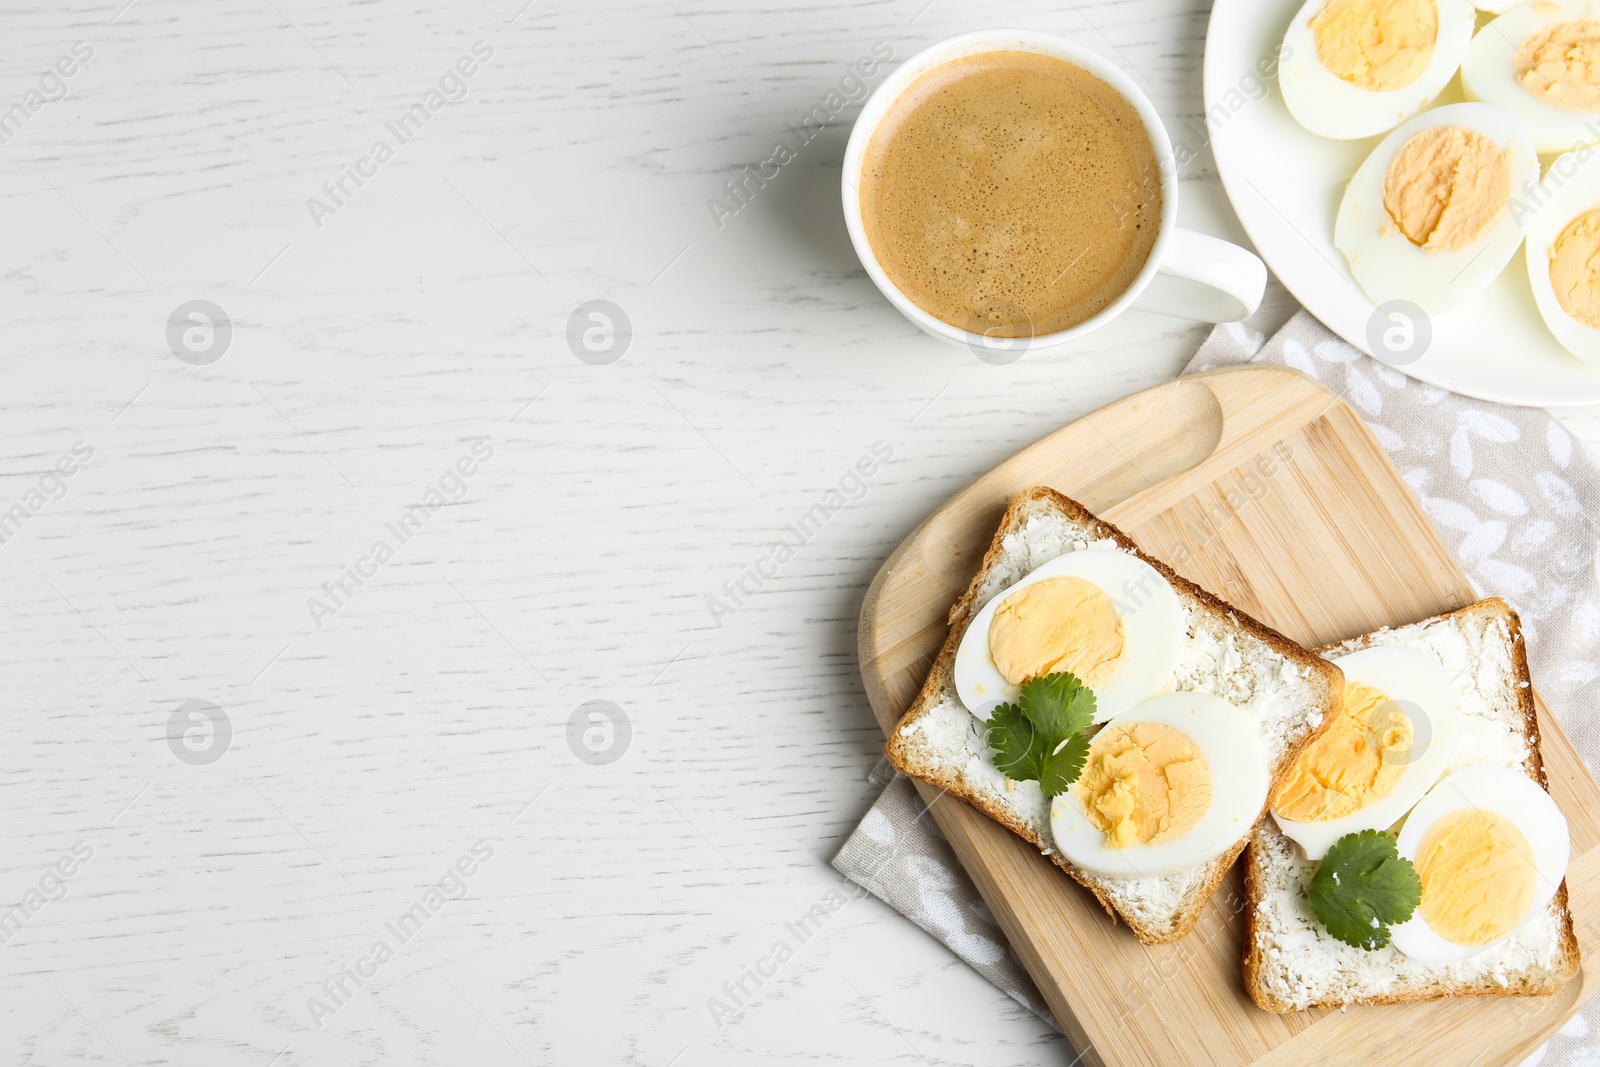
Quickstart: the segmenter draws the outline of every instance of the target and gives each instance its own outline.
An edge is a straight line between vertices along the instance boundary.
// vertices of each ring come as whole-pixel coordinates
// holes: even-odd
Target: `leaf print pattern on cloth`
[[[1456,427],[1451,436],[1451,466],[1464,478],[1473,474],[1473,437],[1489,440],[1496,444],[1512,444],[1521,439],[1521,431],[1516,425],[1501,417],[1478,409],[1469,408],[1460,412]]]
[[[936,938],[1006,994],[1059,1031],[1041,996],[931,818],[923,817],[927,811],[910,780],[896,774],[833,861],[834,867]]]

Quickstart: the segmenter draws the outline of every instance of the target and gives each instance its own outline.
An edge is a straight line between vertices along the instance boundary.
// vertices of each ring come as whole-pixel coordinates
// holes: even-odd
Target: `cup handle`
[[[1255,313],[1264,295],[1267,272],[1264,263],[1251,252],[1229,242],[1182,227],[1173,229],[1155,279],[1135,303],[1138,308],[1160,314],[1213,323],[1236,322]]]

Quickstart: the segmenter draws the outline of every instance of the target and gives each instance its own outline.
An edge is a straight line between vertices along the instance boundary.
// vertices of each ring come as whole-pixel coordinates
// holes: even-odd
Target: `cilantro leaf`
[[[1021,687],[1020,703],[1027,716],[1043,734],[1059,741],[1084,729],[1092,723],[1096,708],[1095,693],[1069,672],[1058,672],[1026,680]]]
[[[1082,731],[1092,723],[1095,710],[1095,695],[1069,672],[1060,672],[1027,680],[1022,686],[1019,702],[1000,704],[989,720],[988,743],[995,753],[996,767],[1013,780],[1037,780],[1047,798],[1061,794],[1080,776],[1090,745]]]
[[[1090,748],[1089,739],[1080,731],[1068,737],[1054,752],[1046,756],[1042,762],[1039,778],[1042,790],[1048,798],[1063,793],[1080,776]]]
[[[989,721],[988,742],[996,754],[995,765],[1009,778],[1017,780],[1037,780],[1041,774],[1040,767],[1045,753],[1043,742],[1033,724],[1018,704],[1004,703],[995,708]]]
[[[1407,921],[1420,903],[1422,885],[1411,862],[1398,855],[1395,840],[1385,832],[1371,829],[1342,836],[1325,854],[1306,892],[1313,911],[1332,936],[1349,945],[1369,950],[1383,948],[1390,940],[1389,924]]]

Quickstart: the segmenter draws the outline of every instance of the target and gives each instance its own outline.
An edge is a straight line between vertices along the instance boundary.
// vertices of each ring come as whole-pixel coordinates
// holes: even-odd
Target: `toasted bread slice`
[[[1268,753],[1275,788],[1299,751],[1333,716],[1343,698],[1343,676],[1333,665],[1175,574],[1168,566],[1142,553],[1126,535],[1055,490],[1040,486],[1014,498],[968,591],[951,609],[949,635],[918,697],[893,730],[885,751],[895,768],[956,795],[1032,843],[1096,896],[1109,913],[1122,919],[1143,943],[1178,941],[1189,931],[1245,840],[1208,864],[1157,877],[1126,879],[1097,876],[1076,868],[1053,848],[1048,803],[1035,781],[1011,782],[995,767],[984,727],[959,700],[953,681],[954,654],[974,615],[991,599],[1040,566],[1065,553],[1093,548],[1129,552],[1153,566],[1176,590],[1187,623],[1182,656],[1168,687],[1175,690],[1209,692],[1240,706],[1255,720]]]
[[[1267,818],[1254,830],[1246,863],[1248,933],[1242,974],[1250,996],[1263,1009],[1280,1012],[1355,1004],[1389,1004],[1463,996],[1527,996],[1551,994],[1579,968],[1579,954],[1563,881],[1551,903],[1506,941],[1472,958],[1451,964],[1430,964],[1407,957],[1391,946],[1371,952],[1347,945],[1330,936],[1313,915],[1303,893],[1317,867]],[[1476,763],[1496,762],[1522,770],[1542,788],[1547,788],[1525,650],[1517,615],[1503,600],[1492,598],[1404,627],[1387,628],[1318,650],[1332,658],[1377,645],[1413,648],[1438,660],[1461,691],[1464,725],[1455,762],[1445,773]]]

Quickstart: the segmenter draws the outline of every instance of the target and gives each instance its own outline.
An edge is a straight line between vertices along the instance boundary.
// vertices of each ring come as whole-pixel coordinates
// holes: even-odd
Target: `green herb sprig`
[[[1407,921],[1421,902],[1421,884],[1412,862],[1398,855],[1395,839],[1383,831],[1370,829],[1342,836],[1327,852],[1312,878],[1306,894],[1313,911],[1333,937],[1345,943],[1369,951],[1385,947],[1390,941],[1390,925]]]
[[[1093,723],[1096,706],[1095,694],[1070,672],[1060,672],[1025,680],[1017,703],[999,704],[989,720],[987,736],[997,767],[1012,780],[1038,780],[1044,795],[1051,798],[1064,792],[1080,776],[1090,747],[1084,730]]]

